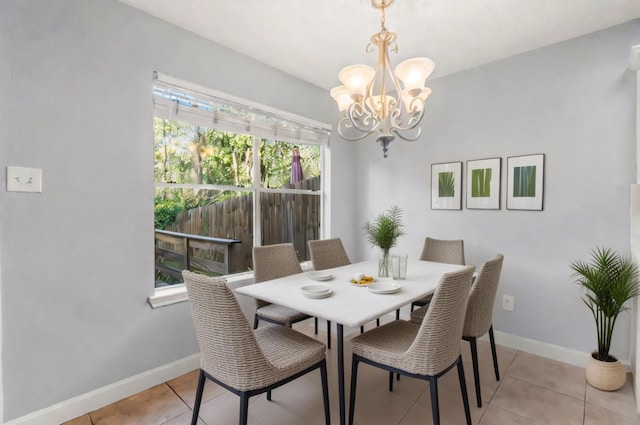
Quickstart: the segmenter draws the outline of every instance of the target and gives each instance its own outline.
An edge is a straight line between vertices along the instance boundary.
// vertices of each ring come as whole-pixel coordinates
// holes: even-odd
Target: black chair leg
[[[472,425],[468,399],[468,395],[467,393],[465,377],[463,364],[461,355],[459,356],[457,366],[462,395],[465,414],[467,425]]]
[[[394,374],[393,372],[389,372],[389,391],[392,392],[393,390],[393,378]]]
[[[477,346],[477,341],[475,337],[468,338],[470,344],[472,360],[474,377],[475,388],[476,392],[477,404],[479,408],[482,407],[481,393],[479,371],[478,359]]]
[[[489,329],[489,331],[490,343],[492,352],[494,367],[495,374],[497,382],[498,381],[500,381],[500,377],[498,363],[497,354],[494,336],[492,325]]]
[[[240,393],[240,415],[239,424],[242,425],[247,425],[248,417],[248,410],[249,398],[245,392],[241,392],[243,393]]]
[[[326,360],[324,360],[320,367],[321,378],[323,391],[323,401],[324,407],[325,421],[326,425],[330,425],[330,414],[329,399],[328,388],[327,371]]]
[[[431,401],[432,412],[433,422],[434,425],[440,425],[440,419],[438,397],[438,393],[437,378],[433,376],[429,376],[429,386]]]
[[[314,329],[316,336],[318,333],[318,319],[316,316],[314,319]]]
[[[399,320],[400,318],[400,309],[397,309],[396,312],[396,320]]]
[[[196,396],[194,404],[192,418],[191,425],[197,425],[199,411],[202,399],[203,391],[206,379],[203,369],[200,369],[198,382],[196,392]]]
[[[350,391],[349,419],[349,425],[353,425],[354,413],[355,402],[356,388],[357,376],[357,372],[359,361],[354,354],[352,360],[351,386]]]
[[[272,394],[271,390],[269,390],[267,391],[267,395],[266,397],[268,401],[271,401],[272,399]]]
[[[327,321],[327,348],[330,349],[331,349],[331,321]]]
[[[379,327],[380,325],[380,320],[378,317],[376,320],[376,326]]]
[[[412,303],[410,309],[411,312],[413,312],[415,305],[416,304]]]
[[[258,327],[258,325],[259,319],[257,315],[256,316],[255,314],[254,319],[253,329],[257,329]]]
[[[361,326],[360,329],[361,334],[364,333],[364,326]]]

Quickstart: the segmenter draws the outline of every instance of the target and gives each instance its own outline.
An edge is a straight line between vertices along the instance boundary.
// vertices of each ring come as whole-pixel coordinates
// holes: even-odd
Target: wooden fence
[[[167,231],[186,234],[242,241],[229,253],[234,257],[231,261],[232,267],[231,273],[252,270],[252,250],[254,233],[253,224],[253,194],[247,194],[201,207],[195,208],[179,213],[174,223],[166,227]],[[309,260],[307,241],[319,239],[321,196],[304,194],[262,193],[260,200],[262,235],[261,245],[267,245],[285,242],[293,243],[301,261]],[[315,177],[284,187],[287,188],[320,190],[320,177]]]

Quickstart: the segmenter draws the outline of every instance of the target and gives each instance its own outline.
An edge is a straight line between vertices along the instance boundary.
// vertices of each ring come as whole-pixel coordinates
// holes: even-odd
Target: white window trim
[[[185,285],[183,283],[166,287],[157,288],[154,295],[150,296],[148,299],[149,304],[153,309],[178,303],[187,301],[189,300]],[[223,276],[220,278],[224,278],[232,289],[254,283],[254,273],[252,272],[239,273],[231,275]],[[313,268],[310,261],[306,261],[300,264],[303,272],[311,271]]]
[[[321,155],[321,167],[323,174],[320,191],[288,189],[259,188],[259,180],[254,179],[254,186],[241,188],[218,185],[184,184],[173,184],[155,183],[154,187],[180,187],[198,189],[208,189],[242,191],[253,192],[255,197],[262,193],[289,193],[321,196],[320,209],[324,221],[330,222],[326,204],[326,192],[327,186],[325,182],[326,167],[325,158],[328,153],[329,137],[332,127],[328,124],[317,121],[291,113],[229,95],[162,73],[154,72],[154,81],[161,84],[184,89],[218,99],[222,102],[239,105],[272,116],[281,118],[318,131],[325,134],[319,141],[304,137],[298,138],[276,136],[280,140],[292,143],[317,144],[324,151]],[[188,297],[184,283],[154,289],[154,294],[148,297],[148,302],[153,309],[187,301]],[[222,276],[232,288],[254,283],[253,271]],[[260,203],[256,202],[258,210],[254,216],[254,232],[260,235],[259,208]],[[304,271],[314,270],[308,260],[300,264]],[[324,235],[328,228],[321,224],[320,235]],[[254,163],[257,163],[258,150],[253,149]],[[171,111],[166,107],[169,119],[177,111]]]

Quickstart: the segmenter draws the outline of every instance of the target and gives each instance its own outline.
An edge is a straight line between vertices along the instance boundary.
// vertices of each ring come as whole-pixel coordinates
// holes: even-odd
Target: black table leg
[[[337,350],[338,368],[339,401],[340,417],[340,425],[345,425],[345,393],[344,370],[343,326],[342,324],[337,323],[337,340],[338,346]]]

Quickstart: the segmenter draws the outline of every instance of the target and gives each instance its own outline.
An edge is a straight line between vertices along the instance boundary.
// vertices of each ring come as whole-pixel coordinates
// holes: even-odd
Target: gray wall
[[[111,0],[4,0],[0,5],[0,168],[0,284],[2,292],[3,377],[5,421],[165,364],[197,352],[187,303],[151,310],[145,300],[153,291],[153,231],[151,71],[158,70],[234,95],[333,124],[338,113],[326,92]],[[399,249],[418,255],[424,236],[465,238],[468,262],[476,264],[500,251],[506,255],[502,292],[516,296],[516,312],[495,311],[495,325],[498,330],[587,352],[595,346],[593,327],[576,287],[570,283],[568,262],[585,256],[598,243],[628,252],[629,185],[635,177],[633,136],[635,81],[625,68],[630,46],[638,43],[640,20],[628,24],[431,82],[433,93],[429,101],[423,139],[413,144],[394,142],[387,160],[373,142],[348,143],[331,140],[332,218],[330,233],[342,237],[353,260],[374,256],[361,237],[360,226],[370,215],[396,203],[404,208],[409,235],[401,239]],[[505,211],[491,211],[430,211],[430,163],[524,154],[546,153],[546,188],[544,212]],[[43,167],[43,194],[5,193],[6,165]],[[621,318],[613,349],[622,359],[628,359],[629,319]]]
[[[0,157],[0,233],[3,345],[4,420],[12,419],[198,352],[187,303],[152,310],[145,301],[153,291],[153,168],[151,81],[152,71],[157,70],[221,91],[325,122],[334,122],[337,115],[331,97],[324,91],[112,0],[7,0],[0,3]],[[6,165],[43,168],[43,194],[5,192]],[[333,231],[347,235],[352,226],[339,218],[349,216],[346,206],[336,203]],[[332,167],[344,169],[354,147],[336,143]],[[342,185],[334,190],[340,198],[353,198],[353,188]],[[346,242],[354,249],[353,237]]]
[[[636,177],[635,150],[636,73],[627,69],[631,46],[640,43],[640,20],[436,80],[430,83],[433,93],[428,102],[422,139],[412,144],[400,141],[392,143],[388,159],[384,160],[378,147],[371,143],[358,146],[362,173],[357,176],[358,193],[362,193],[357,222],[363,222],[372,214],[396,204],[405,209],[408,236],[401,238],[398,249],[418,256],[425,236],[465,239],[467,263],[478,265],[500,252],[505,255],[503,275],[494,316],[494,328],[499,331],[586,352],[596,349],[595,327],[577,286],[572,283],[570,261],[587,258],[591,249],[598,245],[609,246],[625,254],[629,254],[629,190]],[[501,211],[475,210],[446,211],[430,209],[430,168],[433,163],[469,160],[503,157]],[[544,212],[505,210],[506,174],[506,157],[538,153],[546,154]],[[611,352],[623,360],[630,360],[630,314],[622,314],[617,324]],[[501,310],[501,294],[515,295],[515,312]],[[372,257],[375,253],[362,240],[359,255]]]

